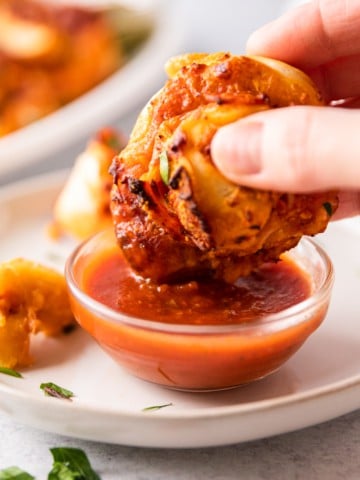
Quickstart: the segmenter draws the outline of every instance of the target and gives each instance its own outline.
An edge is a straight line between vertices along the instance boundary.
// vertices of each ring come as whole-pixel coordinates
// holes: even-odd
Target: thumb
[[[221,128],[213,138],[211,149],[213,161],[222,173],[234,182],[251,187],[292,192],[307,192],[331,189],[360,189],[360,111],[326,107],[312,107],[294,106],[257,113]]]

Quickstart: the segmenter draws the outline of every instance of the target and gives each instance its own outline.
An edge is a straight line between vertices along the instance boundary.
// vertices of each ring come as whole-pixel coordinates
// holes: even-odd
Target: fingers
[[[306,70],[328,63],[340,57],[358,55],[360,54],[360,2],[356,0],[315,0],[288,12],[273,22],[258,30],[249,38],[247,48],[248,53],[254,55],[262,55],[276,58]]]
[[[329,63],[307,71],[321,92],[326,102],[333,100],[360,96],[360,54],[348,57],[343,57]],[[359,32],[359,45],[360,43],[360,30]]]
[[[295,107],[255,115],[223,128],[214,138],[212,148],[214,161],[226,176],[239,183],[253,187],[300,192],[307,192],[334,188],[345,189],[340,195],[340,206],[336,214],[337,219],[360,213],[360,160],[357,155],[360,150],[360,139],[354,128],[360,120],[360,110],[346,110],[342,108],[314,108]],[[249,54],[273,57],[296,66],[310,75],[328,102],[344,98],[349,99],[342,106],[358,108],[360,104],[360,2],[356,0],[314,0],[287,13],[275,21],[254,33],[249,39],[247,49]]]
[[[337,220],[353,216],[360,214],[360,191],[346,190],[348,191],[343,191],[339,193],[339,206],[332,218],[332,220]]]
[[[251,187],[292,192],[308,192],[333,189],[360,189],[360,136],[358,126],[360,122],[360,110],[325,107],[307,107],[297,106],[257,113],[224,127],[218,131],[213,140],[211,150],[214,162],[225,176],[237,183]]]

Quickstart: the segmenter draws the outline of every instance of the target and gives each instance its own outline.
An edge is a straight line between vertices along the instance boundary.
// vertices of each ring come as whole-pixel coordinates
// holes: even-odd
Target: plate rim
[[[186,407],[187,411],[186,414],[177,411],[165,410],[161,417],[169,419],[183,419],[184,415],[187,419],[212,417],[214,413],[217,413],[217,417],[238,414],[254,413],[280,407],[284,405],[290,406],[295,403],[301,403],[333,394],[344,391],[352,387],[360,387],[360,375],[354,375],[346,379],[333,383],[328,386],[314,388],[302,393],[296,394],[287,394],[275,399],[274,398],[242,403],[238,405],[214,407],[204,407],[192,408]],[[62,408],[67,408],[76,409],[90,413],[98,412],[97,413],[113,415],[125,415],[128,417],[143,418],[145,412],[129,410],[122,408],[120,410],[113,407],[101,407],[90,404],[75,401],[71,403],[67,402],[60,403]],[[24,397],[29,398],[36,402],[43,402],[46,406],[48,401],[53,401],[53,399],[45,397],[32,395],[22,390],[18,391],[13,387],[3,383],[0,376],[0,392],[7,393],[16,397]],[[26,380],[26,370],[22,377],[19,381]],[[171,388],[167,390],[171,393]],[[201,391],[198,395],[202,395]]]
[[[267,414],[272,411],[282,412],[284,410],[291,410],[300,403],[310,407],[313,402],[326,407],[320,416],[324,417],[314,422],[308,417],[292,421],[297,425],[290,429],[280,425],[264,436],[268,436],[302,428],[332,419],[355,410],[360,407],[360,402],[356,395],[350,395],[354,391],[360,389],[360,374],[355,374],[337,381],[300,392],[291,393],[275,397],[227,406],[204,406],[196,407],[186,406],[186,411],[180,411],[168,409],[161,410],[161,415],[151,416],[151,422],[190,422],[196,419],[200,420],[217,421],[223,419],[237,419],[262,413]],[[3,405],[10,401],[28,401],[37,409],[51,405],[54,410],[58,412],[72,411],[74,415],[79,412],[85,415],[97,414],[101,418],[109,420],[113,419],[122,420],[148,422],[150,417],[140,410],[136,411],[127,408],[91,403],[82,400],[69,403],[46,397],[22,390],[16,389],[16,381],[27,381],[27,370],[23,370],[24,379],[14,379],[10,384],[4,382],[0,375],[0,391],[3,397],[0,403],[0,411],[7,412]],[[39,194],[59,191],[70,170],[61,169],[13,182],[0,189],[0,203],[21,197],[25,188],[27,195]],[[166,448],[158,443],[115,441],[109,443]],[[337,403],[331,400],[342,394],[347,395],[347,404],[339,410]],[[261,438],[257,435],[253,436],[241,433],[238,442]],[[92,440],[96,437],[83,433],[77,433],[76,437]],[[200,444],[197,446],[227,445],[226,440],[220,443],[214,442]],[[32,422],[26,421],[23,422],[37,427],[36,419]],[[169,448],[176,447],[178,443],[173,441]],[[58,433],[65,433],[56,428],[52,431]]]

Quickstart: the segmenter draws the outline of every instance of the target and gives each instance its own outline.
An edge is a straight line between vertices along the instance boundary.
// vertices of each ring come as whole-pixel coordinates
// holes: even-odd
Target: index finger
[[[356,0],[316,0],[300,6],[286,13],[274,21],[259,29],[250,36],[247,46],[247,53],[254,55],[260,55],[272,57],[294,65],[301,69],[308,70],[342,57],[360,54],[360,2]]]

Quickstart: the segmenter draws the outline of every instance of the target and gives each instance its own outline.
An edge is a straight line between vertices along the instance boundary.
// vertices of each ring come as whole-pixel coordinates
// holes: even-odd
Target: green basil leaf
[[[9,368],[3,367],[0,366],[0,373],[1,373],[15,377],[20,378],[22,378],[22,376],[19,372]]]
[[[74,395],[75,394],[71,391],[59,386],[54,383],[50,382],[46,382],[48,383],[43,383],[40,385],[40,389],[42,389],[46,395],[58,398],[70,400]]]
[[[78,472],[75,472],[72,470],[65,464],[57,462],[54,462],[52,470],[49,472],[48,476],[48,480],[80,480],[84,478],[82,474]]]
[[[58,447],[56,448],[51,448],[50,450],[53,457],[53,467],[48,476],[48,480],[100,480],[100,478],[92,468],[86,454],[81,449],[66,447]]]
[[[15,466],[14,466],[1,470],[0,471],[0,480],[35,480],[35,477],[34,477],[21,469]]]

